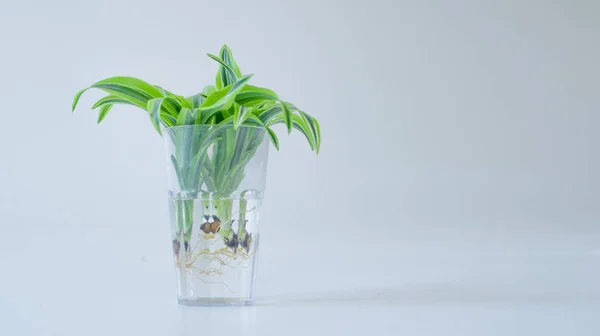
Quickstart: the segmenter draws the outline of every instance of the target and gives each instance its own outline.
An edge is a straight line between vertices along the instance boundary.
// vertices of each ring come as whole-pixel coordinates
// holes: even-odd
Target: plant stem
[[[247,233],[246,228],[246,220],[247,204],[247,200],[243,198],[241,199],[240,200],[239,215],[238,230],[238,236],[240,240],[240,241],[244,241],[245,238]]]
[[[194,204],[193,200],[185,200],[177,199],[174,201],[175,215],[176,235],[176,239],[181,242],[182,240],[187,247],[186,241],[188,244],[192,233],[193,223],[193,218]]]
[[[185,242],[189,242],[192,233],[193,225],[193,221],[194,201],[192,200],[185,200],[183,201],[184,213],[184,224],[183,226],[185,234]]]
[[[233,235],[232,224],[232,213],[233,203],[231,199],[216,199],[213,203],[215,207],[215,211],[217,216],[221,222],[221,228],[219,232],[223,238],[231,239]]]

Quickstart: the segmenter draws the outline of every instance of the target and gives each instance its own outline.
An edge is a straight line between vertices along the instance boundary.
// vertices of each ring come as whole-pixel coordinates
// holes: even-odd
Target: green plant
[[[238,187],[244,176],[244,168],[252,158],[266,133],[275,147],[279,150],[279,141],[272,127],[277,124],[284,124],[290,133],[294,128],[304,135],[313,151],[319,152],[321,141],[320,129],[317,120],[291,103],[281,100],[275,92],[270,89],[249,85],[252,75],[243,75],[233,57],[230,49],[226,45],[221,48],[219,56],[207,55],[220,64],[214,85],[205,86],[202,92],[186,97],[171,92],[161,87],[136,78],[119,76],[101,80],[76,93],[71,107],[74,112],[81,95],[91,88],[101,90],[109,94],[93,104],[92,109],[98,110],[98,123],[102,122],[115,105],[132,105],[146,110],[154,127],[160,135],[166,127],[175,144],[176,154],[170,157],[184,198],[196,198],[200,193],[209,194],[219,217],[223,222],[220,234],[229,241],[233,234],[227,224],[231,224],[232,201],[229,197]],[[177,230],[184,233],[186,243],[192,231],[193,201],[183,200],[175,205],[178,216]],[[169,132],[168,128],[189,125],[204,125],[208,127],[189,127],[177,132]],[[207,155],[209,146],[213,151],[213,155]],[[245,201],[240,205],[245,210]],[[239,126],[256,126],[250,128]]]

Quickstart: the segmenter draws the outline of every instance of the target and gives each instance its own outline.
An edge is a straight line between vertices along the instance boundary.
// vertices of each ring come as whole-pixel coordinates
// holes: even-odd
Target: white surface
[[[228,335],[374,334],[385,335],[599,335],[600,304],[600,192],[598,62],[599,1],[321,1],[195,1],[123,0],[80,1],[0,0],[0,87],[3,127],[0,136],[0,335]],[[301,135],[280,136],[282,151],[271,155],[262,221],[257,305],[245,308],[187,309],[176,307],[165,192],[166,178],[162,144],[142,111],[115,108],[100,127],[87,109],[100,94],[89,92],[75,116],[69,110],[73,93],[96,80],[115,75],[135,75],[183,94],[193,94],[214,78],[215,64],[203,54],[217,51],[222,43],[229,43],[243,71],[256,73],[252,83],[273,88],[283,97],[318,117],[323,131],[322,155],[311,154]]]
[[[22,254],[29,265],[8,264],[8,269],[22,269],[20,274],[9,273],[0,310],[2,334],[47,335],[275,335],[336,334],[359,335],[367,333],[394,335],[405,333],[413,335],[596,335],[599,329],[600,298],[598,269],[600,254],[573,245],[569,248],[557,244],[521,246],[506,246],[501,249],[449,246],[448,241],[437,241],[435,245],[402,243],[402,247],[377,247],[378,253],[368,250],[374,246],[365,245],[352,249],[329,245],[318,248],[321,252],[288,248],[286,253],[277,257],[276,243],[265,238],[262,252],[262,268],[259,278],[259,296],[255,306],[232,308],[181,308],[174,301],[173,279],[167,247],[161,252],[141,251],[134,256],[129,247],[113,245],[107,251],[106,242],[88,237],[96,250],[86,257],[70,257],[67,253],[57,254],[52,242],[64,242],[51,234],[40,246],[44,254],[29,252]],[[338,269],[333,269],[336,257]]]

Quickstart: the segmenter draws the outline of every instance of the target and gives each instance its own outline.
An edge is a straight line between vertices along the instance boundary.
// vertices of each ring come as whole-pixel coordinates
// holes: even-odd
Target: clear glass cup
[[[183,305],[240,305],[252,303],[256,270],[260,209],[265,183],[269,144],[269,138],[264,129],[259,127],[244,126],[234,129],[232,125],[197,125],[169,127],[163,130],[163,137],[166,143],[168,166],[168,190],[173,252],[176,266],[178,302]]]

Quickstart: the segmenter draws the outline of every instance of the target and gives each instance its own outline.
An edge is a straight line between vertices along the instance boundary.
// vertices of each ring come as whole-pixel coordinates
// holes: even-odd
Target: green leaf
[[[268,127],[266,127],[268,134],[272,143],[277,150],[279,150],[279,142],[277,137],[274,131]]]
[[[242,90],[236,97],[236,103],[247,106],[251,106],[255,105],[271,100],[277,100],[278,98],[277,94],[271,90],[264,88],[254,86],[250,85],[246,85]]]
[[[191,106],[183,96],[176,95],[172,95],[166,98],[173,99],[178,103],[179,107],[183,107],[192,108]]]
[[[208,85],[207,86],[206,85],[201,93],[205,98],[207,97],[216,91],[218,90],[214,87],[216,86]]]
[[[161,134],[160,125],[161,118],[160,117],[161,106],[165,98],[156,98],[148,101],[147,106],[147,110],[150,116],[153,125],[159,134]]]
[[[234,116],[230,116],[230,117],[224,119],[217,124],[220,125],[225,125],[229,124],[233,125],[234,121]]]
[[[251,133],[251,129],[247,128],[237,130],[235,134],[235,138],[236,140],[233,148],[232,149],[232,154],[229,166],[230,171],[233,167],[238,165],[243,152],[247,150],[247,142],[249,139],[248,134]],[[245,162],[242,162],[242,165],[245,165]]]
[[[217,91],[223,89],[223,82],[222,80],[220,68],[219,67],[219,71],[217,71],[215,82],[215,88]]]
[[[320,150],[321,140],[321,134],[320,127],[318,122],[315,118],[311,118],[314,123],[316,127],[317,140],[316,149],[316,153],[318,154]]]
[[[227,45],[223,45],[223,46],[220,51],[220,58],[228,64],[234,71],[237,77],[241,77],[242,75],[241,71],[240,70],[233,57],[232,53],[230,49]]]
[[[311,133],[314,140],[314,145],[317,155],[319,152],[321,139],[320,130],[316,119],[303,111],[299,110],[298,111],[299,113],[302,118],[306,123],[309,127]]]
[[[160,86],[156,85],[152,85],[159,91],[160,91],[163,96],[170,96],[174,94]]]
[[[179,100],[174,97],[170,96],[165,98],[164,99],[161,105],[162,109],[163,107],[165,111],[166,112],[173,116],[177,116],[179,110],[184,107],[183,106]]]
[[[287,102],[281,102],[282,108],[283,113],[282,113],[284,121],[288,130],[288,133],[292,133],[291,132],[293,126],[292,117],[292,112]]]
[[[234,70],[230,65],[225,62],[220,58],[216,56],[211,54],[207,54],[210,58],[220,63],[219,74],[223,86],[227,86],[236,82],[237,78],[237,76]]]
[[[164,97],[163,93],[155,87],[142,80],[136,78],[123,76],[117,76],[102,80],[93,84],[91,87],[95,88],[112,90],[115,89],[124,88],[136,90],[152,98]]]
[[[238,107],[234,109],[234,115],[232,116],[233,120],[233,126],[235,130],[237,130],[239,126],[240,113],[241,114],[243,113],[241,108],[243,107],[239,106]]]
[[[194,119],[196,125],[201,124],[202,118],[202,114],[200,110],[200,109],[197,108],[193,110],[194,117],[195,121]]]
[[[273,120],[282,114],[282,108],[280,105],[276,105],[270,107],[264,111],[259,114],[260,119],[264,124],[268,126],[272,120]]]
[[[211,118],[216,115],[219,111],[229,109],[233,104],[235,100],[235,97],[238,93],[246,84],[253,75],[248,75],[241,78],[232,85],[231,85],[213,93],[204,101],[200,108],[203,115],[203,124]]]
[[[307,139],[312,151],[317,147],[316,141],[313,135],[309,126],[301,116],[296,115],[292,115],[293,128],[301,132]],[[283,114],[277,117],[270,122],[267,126],[272,126],[281,123],[285,123],[284,116]]]
[[[192,96],[186,97],[185,99],[188,103],[191,108],[194,109],[195,109],[201,106],[201,105],[204,101],[206,99],[203,95],[199,93]]]
[[[240,105],[233,103],[232,106],[227,109],[225,109],[221,110],[222,117],[224,118],[224,119],[234,115],[236,110],[239,110]]]
[[[224,130],[225,136],[223,137],[224,143],[226,150],[226,155],[223,163],[226,164],[231,158],[233,156],[236,144],[237,135],[234,129],[230,128],[225,128]]]
[[[316,149],[315,148],[315,140],[311,132],[309,127],[306,122],[302,117],[295,115],[293,115],[293,128],[294,128],[301,132],[306,138],[312,150]]]
[[[130,101],[132,104],[144,109],[150,99],[153,99],[153,97],[137,90],[126,87],[120,86],[116,86],[105,84],[102,85],[94,86],[107,92],[118,96]]]
[[[125,104],[132,105],[129,101],[125,99],[115,95],[109,95],[107,96],[102,98],[95,103],[92,107],[92,109],[95,109],[102,106],[107,104],[111,105],[118,104]]]
[[[176,126],[180,126],[185,125],[186,117],[186,109],[181,109],[176,120]]]
[[[179,101],[172,97],[166,97],[164,98],[155,98],[150,100],[147,105],[146,108],[151,117],[152,118],[164,116],[170,116],[169,120],[171,120],[178,115],[178,111],[183,108],[179,102]],[[165,113],[160,112],[164,111]]]
[[[75,94],[72,104],[72,112],[74,112],[78,103],[79,100],[82,95],[86,90],[87,92],[87,88],[79,91]]]
[[[187,154],[189,153],[188,149],[192,142],[188,140],[190,139],[190,135],[189,128],[181,127],[174,130],[175,138],[175,154],[179,162],[181,167],[189,167],[189,162],[187,159]],[[185,177],[184,171],[182,171],[182,177],[186,178]]]
[[[176,126],[191,125],[193,120],[192,113],[190,109],[186,108],[182,108],[179,113],[178,118],[177,116]]]
[[[163,97],[162,93],[155,87],[141,80],[131,77],[118,76],[105,79],[95,83],[88,88],[94,88],[99,89],[127,100],[132,104],[145,109],[149,100],[153,98]],[[72,107],[75,108],[81,95],[88,89],[85,89],[78,92],[75,96]]]
[[[245,121],[250,115],[254,115],[251,108],[246,107],[242,106],[239,106],[239,108],[235,109],[235,113],[233,117],[234,119],[234,129],[238,129]]]
[[[274,100],[268,100],[254,105],[257,109],[256,113],[259,115],[272,107],[278,105],[278,101]]]
[[[144,92],[153,97],[164,97],[160,90],[144,81],[133,77],[121,76],[116,76],[114,77],[108,78],[95,83],[92,87],[96,87],[98,85],[108,85],[123,86],[136,89],[142,92]]]
[[[193,171],[192,176],[196,176],[203,162],[200,160],[205,160],[207,156],[206,149],[216,141],[220,140],[222,138],[216,137],[217,132],[213,132],[209,134],[201,145],[196,151],[196,155],[193,157],[192,162]]]
[[[192,144],[190,148],[190,155],[196,155],[193,153],[197,153],[196,156],[197,156],[204,152],[201,146],[201,141],[206,141],[211,138],[211,137],[214,132],[210,129],[206,129],[203,127],[198,126],[201,122],[201,118],[202,114],[199,109],[194,109],[191,114],[193,119],[192,122],[197,126],[192,128],[192,138],[191,140]],[[193,168],[191,175],[194,180],[194,185],[198,185],[201,177],[201,167],[198,166],[198,163],[194,157],[194,159],[192,164]]]
[[[183,180],[182,175],[180,169],[181,169],[178,161],[174,155],[171,155],[170,158],[175,171],[178,182],[181,189],[186,189],[185,186],[185,181]]]
[[[244,124],[247,124],[253,126],[259,126],[264,127],[265,125],[258,116],[257,116],[253,113],[248,113],[248,115],[244,122]]]
[[[166,127],[171,127],[175,126],[176,122],[176,119],[171,115],[164,113],[162,113],[161,116],[161,120]]]
[[[100,109],[97,122],[98,124],[102,122],[108,113],[112,108],[115,105],[109,104],[104,104],[106,105],[102,105]]]

